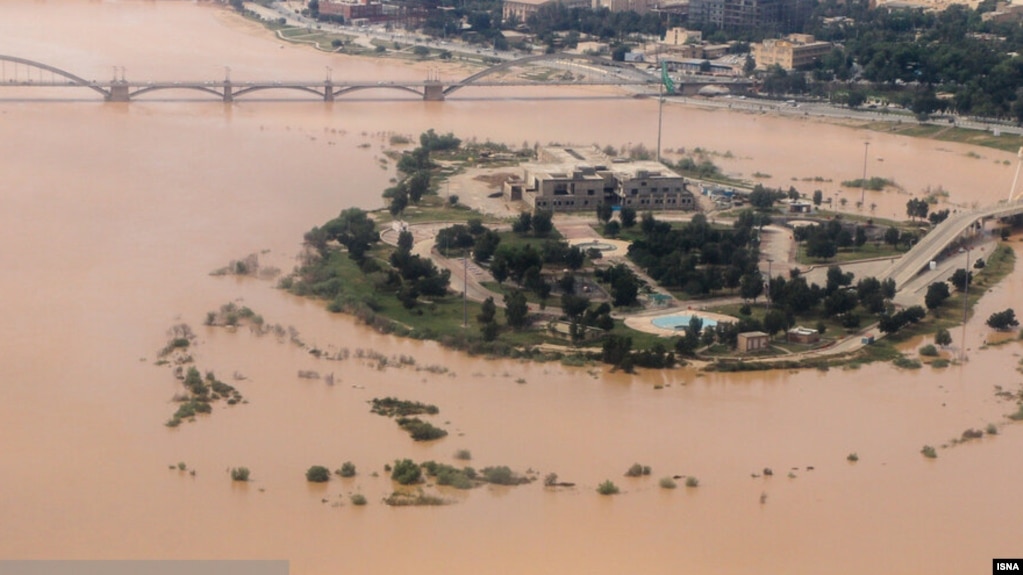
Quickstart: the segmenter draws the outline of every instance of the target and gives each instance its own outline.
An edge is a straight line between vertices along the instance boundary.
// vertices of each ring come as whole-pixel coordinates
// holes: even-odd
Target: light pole
[[[767,280],[765,283],[765,287],[767,303],[767,309],[770,310],[771,309],[772,299],[770,290],[772,275],[772,269],[773,259],[767,258],[768,266],[769,264]]]
[[[463,256],[463,328],[467,327],[467,264],[470,252],[466,251]]]
[[[969,269],[970,265],[970,253],[971,247],[967,246],[965,251],[966,255],[966,262],[964,282],[964,295],[963,318],[962,333],[960,346],[961,348],[960,359],[961,363],[966,361],[966,327],[968,307],[968,289],[970,281],[970,273]]]
[[[865,191],[867,184],[867,158],[869,147],[869,141],[864,142],[865,147],[864,151],[863,172],[862,180],[861,193],[860,208],[862,209],[865,199]]]
[[[1020,147],[1017,156],[1018,160],[1017,167],[1007,200],[1007,201],[1011,202],[1015,191],[1017,182],[1020,174],[1020,167],[1023,166],[1023,147]]]

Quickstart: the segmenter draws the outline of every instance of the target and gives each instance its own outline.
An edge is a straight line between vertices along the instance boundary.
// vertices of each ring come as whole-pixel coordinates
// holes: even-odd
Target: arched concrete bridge
[[[0,87],[85,88],[98,92],[109,102],[126,102],[154,92],[170,90],[189,90],[211,95],[225,102],[253,93],[274,90],[296,91],[310,94],[328,102],[349,93],[365,90],[397,90],[411,93],[429,101],[440,101],[457,90],[472,86],[485,87],[563,86],[658,86],[660,79],[609,59],[580,54],[556,53],[526,57],[505,62],[471,75],[459,81],[447,82],[437,79],[421,81],[334,81],[329,77],[322,81],[233,81],[228,77],[221,81],[176,81],[142,82],[126,81],[123,70],[119,79],[115,67],[113,80],[103,82],[87,80],[70,72],[40,62],[18,57],[0,55]],[[510,69],[545,61],[580,61],[599,66],[598,70],[605,72],[605,78],[593,80],[559,80],[543,81],[506,80],[488,81],[487,77],[504,72]],[[688,91],[707,85],[722,84],[722,80],[714,78],[698,79],[682,84]]]

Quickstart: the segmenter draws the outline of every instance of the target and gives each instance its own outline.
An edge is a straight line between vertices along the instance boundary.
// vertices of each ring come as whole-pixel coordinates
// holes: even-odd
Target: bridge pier
[[[130,100],[129,87],[128,83],[113,82],[110,87],[110,92],[107,100],[111,102],[127,102]]]
[[[234,101],[233,94],[233,89],[230,80],[225,80],[223,84],[223,103],[230,103]]]
[[[324,84],[324,102],[333,102],[335,98],[334,97],[333,85],[331,81],[327,80]]]
[[[424,93],[423,97],[424,101],[444,101],[445,97],[443,84],[439,81],[434,80],[432,81],[427,81],[424,86]]]

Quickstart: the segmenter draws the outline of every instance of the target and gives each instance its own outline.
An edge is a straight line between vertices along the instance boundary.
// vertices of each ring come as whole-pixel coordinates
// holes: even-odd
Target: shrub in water
[[[619,489],[611,480],[607,480],[600,484],[597,489],[597,492],[602,495],[608,495],[619,494]]]
[[[233,481],[245,482],[249,480],[250,472],[249,468],[243,467],[239,467],[237,468],[232,468],[230,473]]]
[[[696,477],[690,476],[686,478],[685,485],[688,487],[694,488],[699,486],[699,481]]]
[[[645,475],[649,475],[651,472],[651,466],[645,466],[635,463],[626,471],[625,475],[631,477],[637,477]]]
[[[329,469],[323,466],[315,465],[309,468],[306,473],[307,481],[312,482],[321,483],[329,481],[330,475]]]
[[[663,477],[659,482],[660,487],[666,489],[676,489],[677,485],[673,478],[669,477]]]
[[[466,461],[471,460],[472,456],[470,451],[466,449],[460,449],[454,453],[454,458],[458,460],[462,460]]]
[[[350,496],[351,504],[358,506],[362,506],[367,504],[366,498],[361,494],[354,494]]]
[[[852,452],[854,453],[850,453],[847,457],[847,460],[851,462],[855,462],[859,460],[858,454],[856,452]]]
[[[509,467],[505,466],[484,467],[481,471],[484,480],[491,483],[503,485],[516,485],[518,481]]]
[[[409,459],[396,460],[391,477],[395,481],[403,485],[411,485],[419,482],[422,476],[422,472],[419,466]]]
[[[925,445],[921,450],[921,452],[924,456],[928,458],[932,458],[932,459],[937,457],[936,451],[934,447],[929,445]]]
[[[449,434],[446,430],[434,426],[428,422],[423,421],[418,418],[400,418],[396,420],[399,426],[406,430],[415,441],[428,441],[441,438]]]
[[[351,461],[346,461],[336,472],[339,476],[347,478],[356,476],[356,467]]]

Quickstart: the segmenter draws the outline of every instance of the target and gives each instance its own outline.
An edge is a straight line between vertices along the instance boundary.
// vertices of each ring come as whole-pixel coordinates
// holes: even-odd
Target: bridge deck
[[[977,210],[953,214],[923,237],[914,247],[880,275],[879,280],[891,279],[895,281],[896,287],[900,289],[935,259],[965,232],[978,223],[991,218],[1006,217],[1023,213],[1023,203],[1014,202],[1000,204]]]

